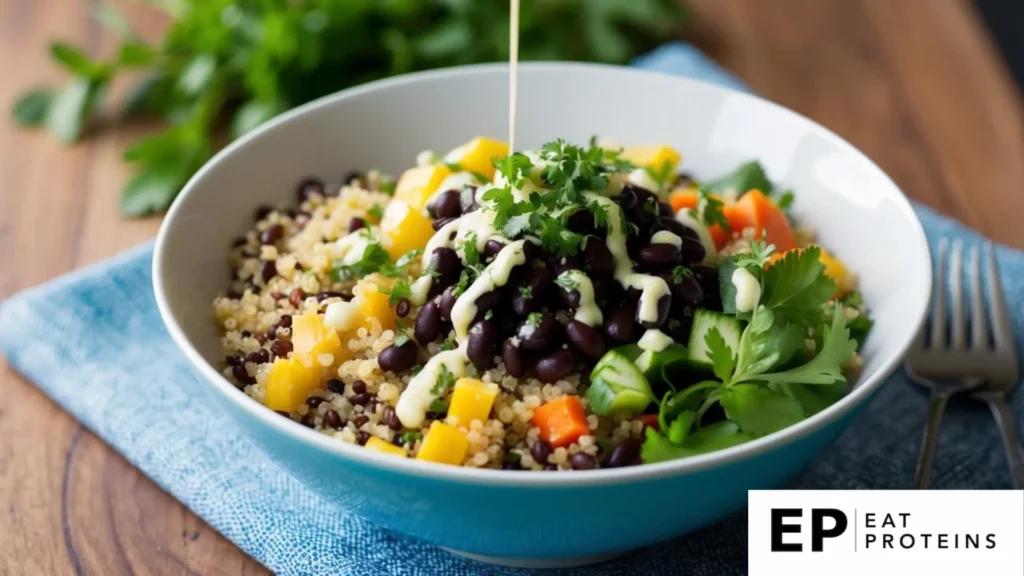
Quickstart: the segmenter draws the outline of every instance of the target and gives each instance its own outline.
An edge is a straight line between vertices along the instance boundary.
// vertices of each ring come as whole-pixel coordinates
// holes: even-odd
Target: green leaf
[[[698,190],[698,200],[697,207],[690,211],[691,216],[705,224],[707,227],[717,226],[726,231],[730,231],[731,227],[724,213],[724,205],[723,201],[712,196],[708,188],[701,186]]]
[[[691,410],[687,410],[680,413],[672,422],[668,428],[666,435],[671,442],[677,445],[682,445],[687,437],[696,418],[696,411]]]
[[[178,81],[178,88],[184,95],[195,96],[207,88],[213,80],[216,74],[217,66],[217,62],[216,57],[211,54],[199,54],[192,59],[181,74]]]
[[[736,372],[738,376],[748,377],[766,372],[787,363],[803,343],[806,333],[806,329],[777,317],[770,309],[760,305],[754,312],[748,325],[741,336],[739,355]]]
[[[841,382],[829,385],[819,385],[811,386],[793,383],[779,385],[779,389],[797,401],[809,417],[827,408],[842,398],[846,391],[846,384]]]
[[[133,39],[136,35],[128,19],[118,6],[110,2],[103,2],[96,5],[91,12],[92,17],[109,29],[124,39]]]
[[[737,265],[745,267],[749,270],[761,271],[765,265],[769,263],[771,257],[775,251],[775,246],[767,243],[762,240],[755,240],[749,243],[750,253],[738,254],[734,258]],[[761,276],[758,273],[757,277]]]
[[[723,194],[730,189],[735,189],[741,195],[752,189],[758,189],[770,196],[773,192],[773,186],[760,163],[755,160],[741,165],[733,172],[707,182],[704,185],[711,191],[719,194]]]
[[[841,366],[856,350],[857,342],[850,338],[850,332],[845,322],[840,305],[836,302],[831,326],[823,326],[823,343],[815,357],[804,365],[780,372],[752,375],[738,375],[734,381],[751,380],[762,381],[771,384],[782,384],[791,383],[827,385],[845,381]]]
[[[139,217],[167,208],[191,176],[192,168],[185,162],[178,162],[155,167],[142,167],[122,191],[120,208],[123,215],[131,217]]]
[[[157,57],[156,51],[149,45],[139,42],[131,42],[121,45],[118,50],[116,62],[120,65],[127,68],[135,68],[148,66],[153,63]]]
[[[360,259],[356,262],[352,264],[336,264],[332,270],[332,278],[336,281],[344,281],[361,278],[378,271],[389,264],[391,264],[391,260],[390,256],[379,243],[374,242],[367,245]]]
[[[804,410],[795,399],[766,387],[753,384],[740,384],[721,391],[719,400],[728,418],[739,426],[742,431],[757,437],[766,435],[794,424],[804,419]]]
[[[67,143],[74,142],[80,137],[89,114],[93,108],[102,85],[98,81],[82,77],[77,77],[68,85],[57,93],[51,102],[47,112],[47,128],[61,141]]]
[[[761,303],[790,320],[808,325],[818,320],[821,308],[836,292],[836,283],[824,274],[825,269],[819,260],[821,250],[814,245],[805,249],[788,251],[784,257],[765,270],[763,275]]]
[[[97,66],[89,56],[82,50],[66,42],[55,42],[50,45],[51,57],[70,72],[75,75],[87,78],[93,77],[97,71]]]
[[[681,446],[674,444],[665,436],[650,428],[645,431],[645,439],[641,453],[643,463],[653,463],[694,456],[727,448],[752,440],[753,436],[740,430],[736,423],[727,421],[712,424],[693,431],[686,438]]]
[[[732,375],[736,360],[736,356],[724,339],[717,327],[711,327],[705,336],[705,341],[708,351],[708,357],[712,361],[714,374],[720,380],[727,383]]]
[[[44,88],[36,88],[22,95],[15,103],[11,110],[12,118],[18,125],[29,127],[39,127],[46,121],[51,104],[54,98],[54,94],[52,90]]]
[[[286,107],[274,102],[249,101],[241,106],[236,112],[232,118],[230,128],[231,137],[235,139],[256,128],[277,115],[286,110]]]
[[[467,49],[473,44],[473,30],[468,21],[457,19],[449,19],[418,38],[415,45],[415,50],[418,56],[428,59],[436,59],[454,56]]]

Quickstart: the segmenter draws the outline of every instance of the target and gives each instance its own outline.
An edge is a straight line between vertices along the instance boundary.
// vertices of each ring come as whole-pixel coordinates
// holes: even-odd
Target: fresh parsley
[[[378,291],[389,296],[388,302],[390,307],[395,307],[401,300],[410,298],[412,294],[410,285],[405,281],[401,281],[395,283],[390,289],[382,286],[378,287]]]
[[[539,325],[542,319],[543,315],[538,312],[534,312],[527,315],[526,323],[531,326],[535,327]]]
[[[758,161],[752,161],[743,164],[732,172],[715,179],[706,182],[704,186],[708,191],[718,194],[723,194],[731,190],[737,191],[740,196],[753,189],[761,190],[766,195],[772,195],[774,188],[764,169]]]
[[[645,202],[644,208],[645,212],[653,216],[658,216],[659,212],[659,207],[657,199],[653,196],[649,196]]]
[[[645,172],[658,184],[658,190],[655,192],[660,192],[666,190],[671,182],[675,177],[674,168],[672,163],[665,161],[659,168],[647,167],[644,168]]]
[[[332,278],[336,281],[342,282],[354,279],[362,278],[368,275],[379,271],[384,267],[391,263],[391,259],[389,255],[379,243],[371,243],[366,246],[360,259],[356,262],[352,264],[336,264],[332,270]]]
[[[791,250],[764,271],[763,275],[761,304],[791,320],[808,324],[819,320],[821,307],[836,294],[836,283],[824,273],[824,266],[820,261],[820,248],[813,246],[801,250]]]
[[[738,254],[735,259],[736,264],[740,266],[757,269],[762,269],[770,262],[775,251],[775,246],[762,240],[751,241],[749,247],[750,253]]]
[[[673,283],[678,284],[682,283],[684,278],[689,278],[693,276],[692,270],[684,266],[681,265],[674,267],[671,274]]]
[[[721,199],[711,194],[708,188],[702,186],[698,190],[698,200],[697,207],[690,210],[690,215],[696,219],[702,222],[709,227],[717,225],[722,229],[729,232],[731,229],[729,222],[724,213],[724,204]]]
[[[446,364],[441,364],[438,378],[431,390],[431,394],[436,397],[442,397],[455,385],[455,378],[448,368]]]
[[[528,286],[523,286],[519,289],[521,297],[525,299],[532,299],[532,286],[526,285]]]
[[[423,434],[421,432],[413,430],[409,430],[402,433],[400,437],[400,442],[403,444],[411,444],[423,438]]]
[[[367,214],[376,221],[378,222],[382,220],[384,212],[384,208],[379,204],[375,204],[367,210]]]
[[[568,291],[572,291],[578,289],[578,281],[574,274],[570,271],[564,271],[555,280],[556,285],[560,286]]]

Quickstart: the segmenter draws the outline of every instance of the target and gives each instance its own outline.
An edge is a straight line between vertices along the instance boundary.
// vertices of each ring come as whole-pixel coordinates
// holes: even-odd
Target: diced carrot
[[[553,447],[564,447],[573,443],[581,436],[590,432],[589,425],[582,404],[577,396],[564,396],[550,401],[535,409],[531,422],[540,429],[540,437]]]
[[[698,206],[699,195],[697,191],[691,188],[680,188],[670,194],[669,201],[674,213],[684,209],[694,209]]]
[[[639,421],[643,423],[645,428],[654,428],[655,430],[659,430],[658,414],[644,414],[635,418]]]
[[[744,194],[734,205],[725,207],[723,211],[733,231],[739,232],[748,227],[755,229],[755,239],[763,239],[767,242],[775,245],[777,252],[783,252],[797,247],[796,241],[789,224],[788,220],[782,210],[759,190],[753,189]]]

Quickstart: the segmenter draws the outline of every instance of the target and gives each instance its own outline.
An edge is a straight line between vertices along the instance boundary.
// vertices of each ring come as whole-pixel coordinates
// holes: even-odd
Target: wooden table
[[[955,216],[1000,241],[1024,248],[1024,227],[1019,224],[1024,182],[1024,105],[982,25],[966,2],[947,0],[689,0],[698,11],[697,43],[760,93],[817,120],[851,141],[884,168],[908,195]],[[0,574],[258,574],[266,571],[160,489],[6,366],[0,375]],[[81,42],[98,54],[111,48],[111,40],[87,16],[90,3],[71,0],[6,0],[0,14],[0,106],[4,114],[0,131],[0,297],[45,281],[61,273],[114,254],[155,234],[160,220],[123,221],[116,212],[117,197],[127,173],[119,158],[123,147],[146,128],[127,127],[66,149],[47,136],[19,131],[6,123],[6,112],[19,90],[60,77],[45,55],[44,44],[55,36]],[[126,9],[146,35],[157,36],[164,23],[147,7],[125,2]]]

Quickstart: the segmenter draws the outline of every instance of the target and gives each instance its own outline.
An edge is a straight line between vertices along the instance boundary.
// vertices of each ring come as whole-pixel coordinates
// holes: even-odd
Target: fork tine
[[[963,241],[957,238],[952,244],[952,252],[950,256],[950,269],[951,291],[950,295],[951,301],[951,348],[956,349],[963,349],[965,345],[966,321],[964,315],[962,270],[963,266]]]
[[[992,313],[993,338],[996,350],[1014,349],[1014,341],[1012,329],[1009,323],[1009,315],[1003,293],[997,265],[991,243],[987,242],[984,249],[986,254],[987,264],[988,295]]]
[[[988,349],[989,331],[984,302],[981,273],[980,250],[976,245],[970,249],[969,264],[969,273],[971,296],[971,321],[972,349],[983,350]]]
[[[948,239],[944,237],[938,242],[936,260],[931,320],[931,347],[936,348],[944,347],[946,327],[945,298],[945,271],[947,264]]]

